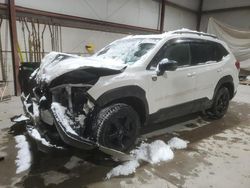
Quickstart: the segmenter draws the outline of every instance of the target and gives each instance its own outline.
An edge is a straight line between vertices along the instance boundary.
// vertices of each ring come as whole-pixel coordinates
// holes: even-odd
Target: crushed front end
[[[56,52],[52,52],[43,58],[39,68],[37,69],[30,75],[28,80],[23,80],[21,86],[28,85],[31,87],[27,92],[23,86],[22,89],[23,93],[21,97],[26,115],[29,116],[30,122],[30,126],[27,126],[27,130],[30,136],[36,140],[39,144],[56,148],[66,148],[71,146],[82,149],[90,150],[100,146],[98,144],[92,137],[91,119],[98,108],[93,98],[87,92],[90,88],[94,86],[101,76],[107,76],[121,73],[126,67],[125,65],[117,63],[111,62],[97,58],[91,57],[88,58]],[[20,76],[20,80],[24,79],[24,77]],[[20,75],[22,75],[22,70],[20,70]]]
[[[29,96],[22,96],[22,100],[24,105],[24,109],[26,113],[30,118],[32,122],[33,126],[28,126],[27,130],[30,136],[40,142],[41,142],[41,138],[47,141],[47,146],[53,146],[59,148],[63,148],[67,147],[67,145],[82,149],[88,150],[96,148],[98,146],[96,142],[92,139],[91,140],[90,121],[94,108],[94,100],[88,95],[87,90],[92,86],[88,84],[64,84],[48,89],[41,89],[37,87],[33,89],[33,97]],[[40,136],[36,136],[39,132]]]

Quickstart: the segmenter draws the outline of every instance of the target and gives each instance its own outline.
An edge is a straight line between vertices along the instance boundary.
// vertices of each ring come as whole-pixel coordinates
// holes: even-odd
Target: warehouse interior
[[[233,187],[246,188],[250,186],[249,156],[250,148],[250,23],[250,0],[108,0],[62,0],[58,1],[42,0],[0,0],[0,139],[0,187],[143,187]],[[132,175],[107,178],[106,174],[119,163],[114,163],[109,160],[105,161],[103,154],[91,152],[77,155],[70,153],[59,153],[54,156],[38,152],[30,145],[32,156],[31,168],[16,174],[16,166],[18,147],[13,136],[9,134],[13,125],[10,118],[17,115],[24,114],[20,98],[21,92],[19,71],[23,64],[40,64],[44,56],[54,51],[86,57],[91,56],[113,41],[131,35],[137,35],[158,34],[183,28],[213,34],[223,41],[226,42],[241,65],[240,76],[240,84],[236,95],[230,103],[229,111],[223,119],[210,122],[197,118],[176,123],[170,126],[161,125],[152,132],[141,135],[147,140],[166,139],[175,135],[189,142],[186,149],[174,151],[175,159],[157,164],[143,163]],[[25,131],[20,123],[18,131]]]

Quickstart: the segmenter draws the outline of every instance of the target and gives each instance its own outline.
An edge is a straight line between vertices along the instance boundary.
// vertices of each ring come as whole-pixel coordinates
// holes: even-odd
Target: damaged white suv
[[[144,35],[130,36],[116,41],[110,44],[91,57],[82,57],[61,53],[52,52],[43,59],[39,68],[31,75],[30,80],[34,87],[30,94],[22,97],[24,108],[33,123],[28,128],[29,135],[39,143],[47,146],[60,148],[70,146],[88,150],[96,148],[110,148],[121,151],[125,151],[131,148],[139,134],[141,126],[153,126],[157,123],[196,112],[202,112],[211,118],[217,119],[223,117],[228,108],[229,101],[235,95],[238,84],[239,63],[224,42],[220,41],[214,36],[203,33],[187,30],[178,30],[157,35]]]

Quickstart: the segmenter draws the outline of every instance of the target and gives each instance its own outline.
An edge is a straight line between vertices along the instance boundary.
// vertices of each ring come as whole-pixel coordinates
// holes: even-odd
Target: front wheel
[[[93,133],[95,138],[98,143],[104,146],[121,151],[126,151],[130,149],[134,144],[139,132],[140,122],[139,115],[135,112],[133,108],[128,105],[121,103],[116,103],[118,104],[113,104],[103,109],[98,113],[94,119],[92,126]]]
[[[219,119],[223,117],[227,111],[228,109],[230,97],[229,90],[225,87],[223,87],[219,89],[215,96],[213,103],[212,108],[206,111],[205,113],[208,118],[213,119]]]

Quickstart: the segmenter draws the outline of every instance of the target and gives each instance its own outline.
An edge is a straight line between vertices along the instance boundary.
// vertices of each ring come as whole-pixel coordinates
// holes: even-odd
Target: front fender
[[[111,103],[114,101],[120,101],[123,99],[128,98],[135,98],[143,104],[145,112],[146,117],[147,116],[149,112],[148,107],[148,105],[146,97],[146,92],[141,87],[134,85],[130,85],[128,86],[124,86],[120,87],[107,91],[104,93],[96,100],[96,104],[101,107],[106,106],[106,105]]]

